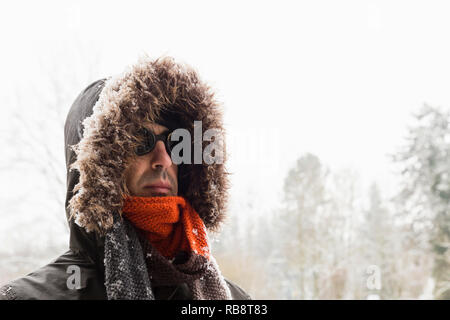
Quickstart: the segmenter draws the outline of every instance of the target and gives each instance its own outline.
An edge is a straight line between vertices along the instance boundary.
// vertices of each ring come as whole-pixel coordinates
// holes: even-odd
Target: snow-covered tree
[[[289,171],[284,184],[285,203],[286,207],[280,220],[281,229],[284,236],[285,254],[288,262],[287,266],[290,274],[292,286],[296,289],[292,298],[310,299],[318,297],[320,289],[320,279],[321,275],[326,244],[324,245],[326,229],[322,220],[325,212],[326,198],[326,180],[329,172],[321,163],[317,156],[310,154],[306,154],[297,161],[296,166]]]
[[[402,167],[403,184],[401,192],[396,199],[403,204],[403,216],[406,222],[411,223],[411,230],[417,246],[426,247],[430,243],[434,256],[433,276],[435,281],[434,295],[436,299],[450,299],[450,212],[449,208],[450,194],[450,128],[449,124],[450,116],[449,110],[424,105],[419,113],[415,115],[415,124],[410,127],[406,143],[403,150],[394,158]]]

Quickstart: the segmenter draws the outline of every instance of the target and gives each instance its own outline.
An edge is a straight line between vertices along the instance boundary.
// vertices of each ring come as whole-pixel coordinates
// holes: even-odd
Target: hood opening
[[[202,121],[202,132],[214,128],[224,134],[221,105],[217,102],[209,86],[203,83],[195,71],[190,67],[176,63],[172,58],[166,57],[154,60],[144,57],[122,74],[93,82],[78,95],[68,114],[65,126],[65,144],[67,175],[66,215],[69,223],[71,235],[71,248],[88,247],[95,251],[101,244],[101,239],[112,226],[112,212],[115,210],[121,213],[123,189],[123,172],[126,166],[125,156],[134,150],[133,145],[137,140],[137,132],[144,119],[164,125],[170,129],[186,128],[194,138],[194,120]],[[224,161],[220,164],[183,164],[179,166],[178,175],[179,195],[185,197],[199,214],[209,231],[217,231],[225,216],[229,183],[225,167],[226,153],[224,148]]]

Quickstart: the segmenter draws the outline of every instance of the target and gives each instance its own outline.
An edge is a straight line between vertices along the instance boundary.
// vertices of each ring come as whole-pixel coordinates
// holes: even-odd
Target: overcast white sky
[[[289,168],[302,153],[311,151],[332,167],[352,167],[358,170],[366,182],[375,179],[387,190],[391,187],[387,154],[401,144],[411,113],[425,103],[449,108],[450,68],[450,3],[446,1],[223,1],[92,1],[1,1],[0,8],[1,51],[0,60],[2,97],[7,96],[9,91],[39,79],[45,70],[39,69],[39,61],[55,57],[64,52],[60,59],[70,57],[70,52],[84,52],[84,59],[90,60],[90,55],[100,55],[101,59],[95,79],[120,72],[145,52],[154,57],[167,54],[191,65],[215,88],[226,109],[225,118],[229,135],[230,171],[234,172],[233,183],[235,196],[243,196],[249,188],[261,200],[260,205],[271,205],[277,203],[283,180]],[[55,63],[63,64],[69,69],[73,62],[55,59]],[[74,99],[83,86],[72,93]],[[2,114],[9,106],[2,103]]]

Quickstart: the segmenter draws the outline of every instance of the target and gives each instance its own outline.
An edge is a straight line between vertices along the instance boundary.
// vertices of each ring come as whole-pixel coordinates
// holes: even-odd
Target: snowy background
[[[145,53],[155,58],[165,54],[193,66],[214,89],[224,105],[232,188],[227,222],[220,235],[214,235],[213,251],[224,275],[238,283],[256,299],[421,299],[450,298],[450,226],[449,209],[450,129],[448,125],[450,105],[450,45],[450,4],[446,1],[359,1],[65,1],[17,1],[0,3],[0,24],[2,47],[0,54],[1,148],[0,171],[0,284],[24,275],[49,262],[67,249],[68,231],[64,210],[65,178],[63,127],[67,112],[78,93],[94,80],[119,73]]]

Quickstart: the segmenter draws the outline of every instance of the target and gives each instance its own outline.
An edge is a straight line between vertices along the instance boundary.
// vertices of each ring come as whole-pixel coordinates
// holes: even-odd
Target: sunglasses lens
[[[135,153],[139,156],[141,156],[146,154],[151,151],[149,149],[149,147],[148,149],[145,145],[141,145],[136,148]]]
[[[139,132],[144,139],[143,143],[139,146],[136,148],[135,153],[139,156],[145,155],[153,150],[155,143],[155,137],[153,133],[148,130],[144,128]]]

